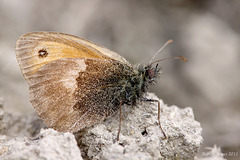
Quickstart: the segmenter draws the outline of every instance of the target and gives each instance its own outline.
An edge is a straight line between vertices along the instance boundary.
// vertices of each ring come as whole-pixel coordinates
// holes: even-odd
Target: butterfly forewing
[[[19,63],[21,70],[26,80],[28,81],[28,77],[36,72],[40,68],[44,65],[58,59],[64,58],[83,57],[90,58],[109,59],[113,59],[119,61],[128,65],[130,65],[128,61],[116,53],[106,48],[84,39],[74,36],[62,33],[50,32],[34,32],[28,33],[20,37],[16,44],[16,51],[17,59]]]

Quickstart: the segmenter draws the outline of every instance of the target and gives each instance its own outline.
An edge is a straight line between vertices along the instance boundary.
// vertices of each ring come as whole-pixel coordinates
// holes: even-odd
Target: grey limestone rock
[[[176,106],[167,106],[160,99],[161,105],[161,125],[168,138],[164,139],[163,133],[159,127],[157,118],[158,112],[157,103],[141,102],[136,106],[122,106],[122,121],[120,137],[120,141],[116,143],[116,139],[119,125],[119,113],[112,117],[96,125],[84,129],[75,134],[75,140],[73,134],[69,133],[61,133],[52,129],[40,129],[44,127],[43,122],[34,115],[24,116],[5,113],[3,121],[5,128],[0,137],[0,159],[72,159],[81,159],[81,154],[84,159],[99,159],[108,160],[117,159],[124,160],[129,159],[133,160],[168,159],[193,159],[200,147],[203,140],[201,135],[202,129],[199,122],[195,121],[192,109],[188,107],[181,109]],[[147,94],[147,98],[158,99],[154,94]]]
[[[104,159],[108,160],[117,158],[122,160],[129,159],[158,159],[162,158],[171,159],[192,159],[197,152],[201,145],[203,140],[201,135],[202,129],[199,122],[195,121],[192,109],[188,107],[184,109],[180,109],[176,106],[167,107],[161,100],[161,124],[168,138],[163,140],[164,136],[159,127],[157,119],[158,111],[157,103],[144,102],[134,107],[130,106],[124,106],[122,109],[122,127],[120,137],[120,141],[116,143],[116,139],[119,125],[119,113],[112,118],[108,119],[102,123],[81,131],[76,135],[83,157],[91,159]],[[154,94],[148,94],[147,98],[158,99]]]
[[[10,159],[19,160],[27,159],[42,160],[80,160],[82,159],[80,151],[77,145],[77,143],[74,137],[71,133],[61,133],[56,131],[52,129],[48,129],[44,130],[41,130],[41,131],[37,136],[33,138],[29,137],[17,138],[6,141],[0,143],[0,159],[5,160],[12,160]]]

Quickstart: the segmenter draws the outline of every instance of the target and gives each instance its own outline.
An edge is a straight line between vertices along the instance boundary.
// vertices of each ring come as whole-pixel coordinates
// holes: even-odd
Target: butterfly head
[[[153,85],[160,76],[161,72],[160,73],[161,69],[161,68],[158,63],[155,65],[148,65],[144,68],[145,72],[145,77],[147,82],[151,84],[153,83]]]
[[[143,81],[143,87],[142,87],[145,92],[147,88],[148,88],[149,84],[155,84],[157,80],[157,79],[161,77],[161,65],[160,67],[159,62],[171,59],[180,59],[184,61],[187,61],[187,59],[183,57],[179,56],[175,57],[172,57],[158,60],[153,62],[149,64],[144,67],[139,66],[138,69],[138,70],[142,77]]]
[[[158,78],[160,77],[161,73],[161,68],[159,64],[158,63],[155,65],[145,65],[147,66],[139,65],[137,66],[138,74],[138,78],[136,79],[141,80],[135,84],[139,84],[138,86],[140,90],[143,90],[141,91],[146,92],[148,89],[149,85],[155,84]]]

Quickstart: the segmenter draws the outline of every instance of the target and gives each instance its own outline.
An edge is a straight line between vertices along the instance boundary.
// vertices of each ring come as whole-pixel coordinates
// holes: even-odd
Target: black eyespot
[[[47,57],[48,53],[46,49],[42,49],[38,51],[38,56],[41,58]]]

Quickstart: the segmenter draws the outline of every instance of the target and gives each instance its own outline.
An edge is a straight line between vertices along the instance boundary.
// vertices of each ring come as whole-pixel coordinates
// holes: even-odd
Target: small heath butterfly
[[[47,126],[62,132],[75,132],[83,128],[102,121],[107,118],[113,115],[120,110],[120,120],[117,140],[119,140],[119,136],[121,124],[121,106],[124,104],[135,105],[137,100],[141,100],[154,102],[158,102],[158,119],[159,125],[166,139],[166,134],[163,132],[160,121],[160,102],[156,100],[144,98],[144,94],[147,90],[149,85],[154,84],[160,74],[160,68],[158,62],[166,59],[151,62],[146,66],[140,65],[135,67],[124,58],[112,51],[104,47],[87,40],[68,34],[52,32],[33,32],[22,35],[16,44],[15,50],[17,59],[23,75],[29,86],[29,94],[30,100],[39,117],[45,122]],[[183,57],[171,57],[185,60]],[[165,45],[172,42],[168,41]]]

